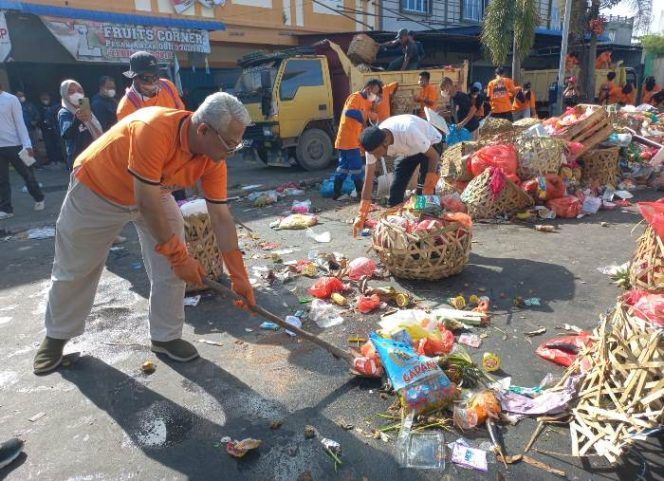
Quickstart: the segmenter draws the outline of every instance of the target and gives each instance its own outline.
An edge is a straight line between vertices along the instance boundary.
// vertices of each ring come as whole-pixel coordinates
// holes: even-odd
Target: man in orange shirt
[[[425,107],[435,110],[435,107],[438,101],[438,90],[435,85],[430,84],[430,72],[424,71],[419,74],[418,84],[420,88],[419,94],[414,96],[414,101],[419,103],[420,107],[418,113],[420,117],[426,120]]]
[[[335,175],[333,200],[341,199],[343,183],[349,174],[355,185],[357,193],[361,192],[363,183],[364,163],[360,149],[360,134],[367,124],[368,120],[377,121],[376,113],[372,111],[374,102],[378,101],[383,89],[383,84],[380,80],[372,79],[367,82],[361,91],[352,93],[347,99],[343,108],[337,133],[335,144],[338,154],[338,165]]]
[[[636,97],[636,91],[631,83],[632,82],[627,82],[625,86],[621,89],[619,99],[618,97],[618,102],[621,106],[628,105],[635,105]]]
[[[648,76],[645,80],[641,98],[641,104],[649,104],[653,105],[653,96],[663,89],[659,84],[657,84],[654,76]]]
[[[488,83],[487,92],[491,107],[491,117],[506,119],[512,121],[512,98],[515,92],[514,85],[511,79],[504,77],[504,70],[501,66],[495,69],[496,78]]]
[[[391,96],[395,94],[398,89],[398,82],[393,82],[383,86],[382,93],[381,97],[374,104],[374,112],[376,113],[377,119],[379,123],[385,120],[391,116]]]
[[[112,241],[127,223],[133,222],[137,229],[145,266],[151,285],[149,314],[151,350],[183,363],[199,356],[195,347],[181,338],[184,319],[184,296],[186,282],[201,286],[205,271],[187,251],[184,236],[184,220],[169,190],[192,185],[200,179],[211,224],[234,291],[243,296],[253,305],[255,300],[238,245],[234,221],[227,204],[227,175],[225,159],[237,150],[251,118],[239,100],[227,93],[215,93],[208,97],[196,112],[155,107],[145,108],[119,122],[82,152],[76,160],[72,179],[57,221],[54,260],[45,318],[46,335],[35,356],[33,367],[34,373],[46,373],[56,368],[62,360],[63,349],[68,340],[83,333],[86,319],[92,308],[97,287]]]
[[[614,81],[616,77],[616,73],[612,71],[607,74],[607,81],[603,83],[600,89],[599,98],[599,103],[603,105],[610,105],[614,104],[618,102],[621,96],[621,88],[615,85]]]
[[[597,56],[595,64],[595,69],[607,69],[611,68],[612,57],[611,59],[612,51],[610,50],[606,50]]]

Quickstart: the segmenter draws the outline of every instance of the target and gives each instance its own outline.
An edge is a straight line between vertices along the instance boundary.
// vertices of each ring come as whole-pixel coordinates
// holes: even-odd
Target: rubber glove
[[[237,294],[246,298],[252,308],[256,303],[253,288],[250,283],[243,259],[242,254],[238,249],[236,249],[231,251],[222,253],[223,260],[228,271],[231,282],[231,289]]]
[[[440,177],[437,173],[430,173],[432,172],[426,174],[425,180],[422,192],[423,195],[433,195],[435,191],[436,186]]]
[[[360,208],[356,219],[353,225],[353,236],[355,239],[362,230],[363,230],[365,222],[367,219],[369,212],[371,208],[371,202],[368,200],[362,200],[360,204]]]
[[[189,254],[185,245],[174,234],[169,240],[164,243],[155,245],[155,251],[160,254],[166,256],[176,276],[180,279],[188,283],[201,287],[203,286],[203,278],[207,275],[200,263]]]

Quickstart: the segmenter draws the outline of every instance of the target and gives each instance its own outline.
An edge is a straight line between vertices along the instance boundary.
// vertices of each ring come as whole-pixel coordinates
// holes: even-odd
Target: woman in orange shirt
[[[630,82],[627,82],[625,86],[622,88],[620,96],[618,102],[621,106],[628,105],[635,105],[636,92],[633,86]]]
[[[663,89],[659,84],[657,84],[654,76],[650,76],[645,79],[644,86],[642,94],[641,103],[654,105],[653,100],[653,96]]]

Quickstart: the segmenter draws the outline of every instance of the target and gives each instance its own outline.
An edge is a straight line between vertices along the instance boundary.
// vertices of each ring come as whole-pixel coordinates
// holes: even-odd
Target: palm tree
[[[535,35],[535,29],[539,23],[539,17],[535,0],[492,0],[488,3],[482,25],[481,42],[494,65],[505,65],[511,48],[512,52],[512,75],[515,81],[519,81],[521,60],[525,59],[534,43]]]

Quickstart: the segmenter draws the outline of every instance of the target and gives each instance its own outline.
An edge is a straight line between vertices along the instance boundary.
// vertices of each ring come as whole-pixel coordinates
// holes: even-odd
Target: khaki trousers
[[[133,222],[137,230],[144,264],[150,281],[149,322],[151,339],[157,341],[170,341],[181,337],[184,320],[184,304],[185,282],[175,276],[166,257],[155,252],[156,242],[136,207],[117,205],[100,197],[73,176],[56,224],[55,253],[45,318],[46,336],[57,339],[70,339],[83,333],[86,319],[91,310],[98,285],[110,248],[115,238],[127,223]],[[184,222],[178,206],[170,193],[164,192],[162,203],[164,214],[175,234],[184,242]]]

